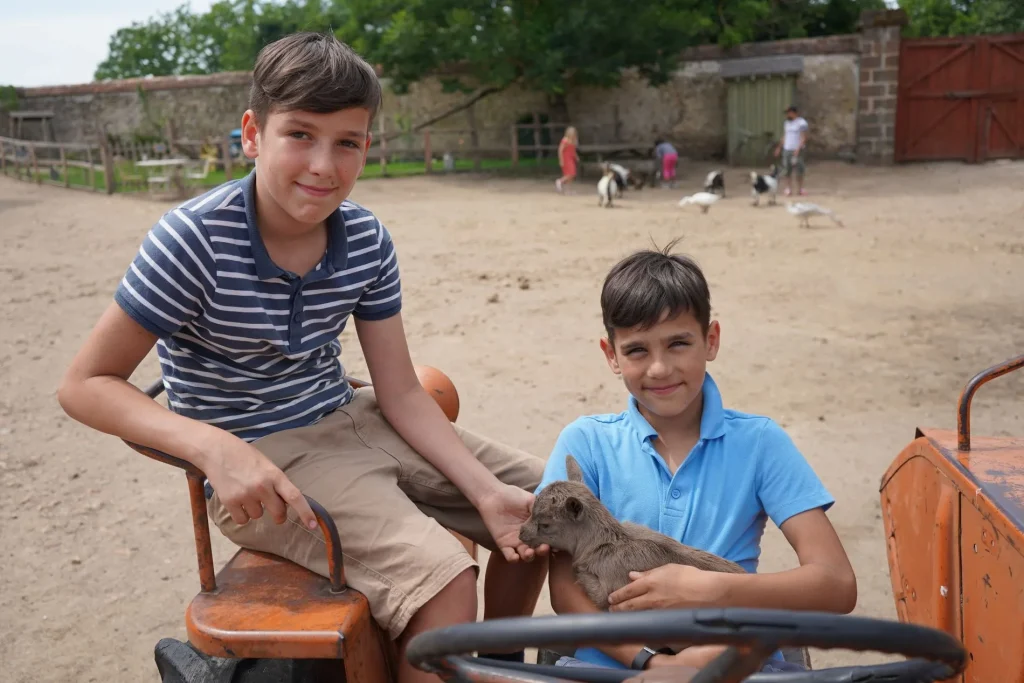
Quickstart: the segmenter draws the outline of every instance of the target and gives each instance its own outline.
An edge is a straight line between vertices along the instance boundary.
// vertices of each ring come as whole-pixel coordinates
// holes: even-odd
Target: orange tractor
[[[898,621],[830,614],[756,609],[705,609],[528,617],[462,624],[422,634],[411,642],[407,654],[414,665],[448,680],[479,683],[522,683],[675,681],[681,683],[838,683],[952,681],[959,683],[1013,683],[1024,681],[1024,438],[972,437],[969,405],[983,383],[1024,366],[1023,355],[972,377],[960,397],[956,430],[920,429],[881,479],[882,510]],[[284,681],[291,683],[391,683],[395,669],[394,648],[372,619],[366,597],[346,585],[337,524],[310,498],[326,542],[330,576],[322,577],[279,557],[241,548],[218,573],[214,571],[203,473],[187,462],[141,445],[128,443],[140,453],[185,470],[190,494],[201,590],[184,613],[189,644],[164,638],[155,648],[163,683],[238,683]],[[663,669],[644,672],[495,661],[466,655],[478,651],[500,651],[529,647],[556,648],[640,640],[655,645],[680,641],[731,646],[703,670]],[[757,673],[773,651],[806,647],[866,650],[905,655],[905,660],[873,665],[778,673]],[[448,378],[434,368],[418,367],[419,380],[454,422],[458,414],[458,394]],[[157,381],[146,391],[154,400],[164,387]]]

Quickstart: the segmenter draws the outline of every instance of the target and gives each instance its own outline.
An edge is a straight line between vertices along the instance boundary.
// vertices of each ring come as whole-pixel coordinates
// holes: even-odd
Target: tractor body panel
[[[881,503],[890,572],[898,619],[941,629],[960,639],[968,652],[968,664],[958,682],[1024,681],[1024,438],[972,437],[968,450],[959,450],[956,430],[918,430],[918,436],[897,456],[881,481]]]

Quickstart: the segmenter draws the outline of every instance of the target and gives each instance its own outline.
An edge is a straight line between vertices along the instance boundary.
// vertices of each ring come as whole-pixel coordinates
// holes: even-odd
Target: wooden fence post
[[[221,142],[223,157],[223,164],[226,180],[233,180],[233,160],[231,156],[231,147],[232,141],[230,136],[224,138]]]
[[[479,146],[479,138],[475,113],[475,105],[470,105],[466,110],[466,115],[470,130],[470,141],[472,150],[473,162],[473,168],[474,172],[479,172],[481,168],[481,156]]]
[[[39,184],[41,184],[41,177],[39,176],[37,158],[35,144],[29,143],[30,154],[31,158],[31,171],[33,179]]]
[[[533,114],[533,119],[534,145],[537,165],[539,166],[542,160],[542,155],[543,151],[541,147],[542,143],[541,133],[541,129],[539,113],[535,111]]]
[[[424,129],[424,149],[425,171],[428,174],[432,173],[432,158],[430,134],[430,129]]]
[[[518,133],[518,124],[512,124],[511,129],[511,165],[513,169],[518,168],[519,158]]]
[[[60,156],[60,160],[62,167],[62,171],[64,178],[65,187],[70,187],[70,182],[69,169],[67,161],[67,155],[64,147],[62,145],[59,149]]]
[[[100,138],[100,149],[101,159],[104,171],[104,180],[107,194],[113,194],[116,189],[116,182],[115,178],[113,157],[106,137],[105,135]]]

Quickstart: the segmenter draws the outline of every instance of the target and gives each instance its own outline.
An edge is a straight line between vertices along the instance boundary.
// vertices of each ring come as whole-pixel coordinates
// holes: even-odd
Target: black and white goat
[[[713,170],[707,174],[704,185],[704,191],[714,193],[719,190],[723,199],[725,196],[724,173],[720,170]]]
[[[753,198],[753,205],[758,206],[761,194],[770,194],[769,204],[775,206],[778,188],[778,170],[775,164],[769,166],[769,175],[758,174],[755,170],[750,172],[750,176],[752,187],[751,193]]]
[[[599,206],[603,206],[607,208],[612,208],[613,204],[613,197],[620,194],[619,186],[616,178],[617,174],[607,162],[601,165],[603,174],[598,183],[597,188],[599,199]]]

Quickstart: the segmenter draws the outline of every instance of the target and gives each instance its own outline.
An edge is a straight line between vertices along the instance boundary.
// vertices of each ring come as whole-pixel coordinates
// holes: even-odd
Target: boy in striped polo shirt
[[[222,185],[167,212],[149,231],[109,305],[67,371],[58,396],[67,414],[92,428],[173,454],[200,467],[213,487],[209,514],[224,534],[239,545],[280,555],[326,576],[324,545],[303,492],[318,500],[338,522],[350,585],[367,595],[376,621],[398,642],[400,683],[438,679],[407,664],[403,646],[423,630],[476,619],[476,562],[445,526],[492,550],[485,593],[485,618],[531,614],[545,579],[547,548],[529,549],[517,537],[544,469],[544,460],[453,426],[416,379],[403,330],[398,260],[389,232],[370,211],[346,199],[365,164],[372,122],[381,102],[381,86],[371,66],[331,35],[299,32],[266,46],[256,59],[249,108],[242,117],[242,150],[259,164],[248,176]],[[345,380],[338,336],[352,317],[374,387],[355,390]],[[170,410],[164,408],[126,381],[156,344]]]

